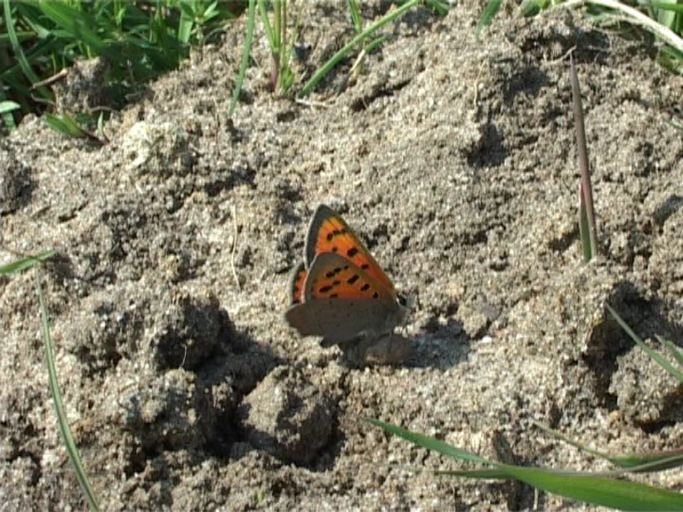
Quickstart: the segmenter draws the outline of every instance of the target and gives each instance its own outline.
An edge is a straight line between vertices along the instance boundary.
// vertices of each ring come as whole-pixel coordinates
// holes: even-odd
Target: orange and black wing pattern
[[[384,291],[393,297],[395,293],[393,284],[364,245],[341,217],[326,205],[320,205],[317,209],[312,218],[309,228],[305,246],[305,259],[306,265],[309,269],[316,256],[322,253],[334,253],[348,260],[361,270],[370,275]]]
[[[394,302],[393,295],[381,285],[373,277],[350,261],[337,253],[327,252],[316,255],[305,279],[304,290],[304,302],[311,300],[322,299],[380,300]]]

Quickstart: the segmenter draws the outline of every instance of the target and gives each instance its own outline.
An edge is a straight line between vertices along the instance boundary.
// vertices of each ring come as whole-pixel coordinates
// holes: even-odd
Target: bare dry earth
[[[362,74],[349,79],[349,61],[319,89],[309,106],[274,97],[267,89],[270,61],[261,36],[240,108],[232,119],[226,115],[245,27],[233,26],[222,46],[204,50],[181,70],[162,79],[106,126],[112,143],[102,148],[60,137],[32,118],[0,143],[4,246],[27,254],[54,247],[59,254],[42,277],[53,323],[58,369],[71,424],[105,510],[388,509],[523,509],[573,509],[576,505],[522,486],[437,478],[405,467],[454,468],[453,463],[383,434],[362,420],[378,417],[485,455],[525,464],[588,469],[606,466],[539,433],[531,421],[544,423],[594,447],[613,452],[675,448],[683,444],[682,390],[623,335],[603,309],[608,300],[646,339],[657,333],[680,341],[683,322],[683,137],[670,121],[681,114],[682,81],[657,67],[642,41],[630,42],[593,29],[567,11],[527,21],[503,14],[480,42],[473,35],[480,7],[466,3],[441,20],[425,10],[413,12],[389,29],[390,39],[364,62]],[[413,341],[415,356],[403,367],[349,368],[336,349],[322,350],[313,339],[301,339],[282,322],[288,270],[300,259],[308,217],[321,201],[341,211],[402,290],[417,297],[405,330]],[[0,506],[3,510],[83,508],[83,498],[58,437],[40,338],[34,272],[2,280],[2,357],[0,361]],[[577,178],[566,55],[573,47],[582,86],[603,257],[587,266],[582,262],[576,228]],[[312,48],[308,61],[297,64],[299,74],[311,72],[351,31],[341,8],[311,3],[302,35]],[[680,470],[640,478],[674,490],[683,488]],[[384,13],[383,1],[364,12],[369,19]]]

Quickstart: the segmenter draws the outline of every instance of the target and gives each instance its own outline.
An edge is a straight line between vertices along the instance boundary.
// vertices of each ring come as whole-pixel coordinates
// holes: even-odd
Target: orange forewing
[[[347,259],[373,278],[388,294],[395,296],[394,286],[364,245],[341,217],[328,207],[321,204],[316,211],[311,222],[306,243],[305,255],[306,263],[309,267],[316,255],[327,252],[335,253]]]
[[[305,300],[316,299],[345,299],[368,300],[386,299],[393,300],[391,295],[375,279],[349,260],[336,253],[320,253],[313,261],[305,281],[304,295]]]

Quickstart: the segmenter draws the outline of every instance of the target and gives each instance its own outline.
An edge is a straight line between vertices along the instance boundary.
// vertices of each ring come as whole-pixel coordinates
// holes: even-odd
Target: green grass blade
[[[77,138],[83,138],[87,137],[87,132],[77,124],[77,123],[72,117],[67,114],[59,115],[45,114],[43,117],[45,123],[54,130],[66,136]]]
[[[522,16],[527,17],[534,16],[545,10],[551,6],[552,0],[522,0],[520,5],[520,9]]]
[[[675,367],[666,359],[656,351],[652,349],[639,338],[635,333],[616,312],[609,304],[605,304],[606,307],[614,318],[634,342],[642,349],[661,367],[681,383],[683,383],[683,373]]]
[[[683,351],[672,342],[656,334],[656,337],[660,343],[664,344],[669,351],[675,359],[679,365],[683,366]]]
[[[478,38],[483,29],[490,25],[493,19],[498,12],[502,4],[502,0],[489,0],[481,16],[477,26],[476,33]]]
[[[244,80],[249,61],[253,40],[253,36],[255,24],[256,12],[256,0],[249,0],[247,24],[247,31],[243,48],[239,71],[235,84],[230,105],[229,112],[230,116],[234,113]]]
[[[46,0],[42,0],[39,4],[40,8],[44,14],[65,31],[70,37],[87,45],[99,55],[104,51],[106,45],[89,27],[96,26],[95,22],[87,16],[83,12],[61,2],[57,2]]]
[[[437,439],[407,430],[395,425],[378,420],[372,419],[368,419],[371,424],[381,428],[386,431],[413,443],[419,446],[460,460],[484,464],[490,464],[493,463],[473,453],[459,449]]]
[[[579,233],[581,242],[582,252],[584,257],[584,261],[589,262],[592,258],[593,254],[590,236],[590,232],[587,212],[585,200],[585,196],[583,193],[583,188],[581,184],[579,184],[579,206],[578,210],[579,214],[579,218],[578,222],[579,226]]]
[[[441,0],[426,0],[424,4],[434,12],[440,16],[444,16],[449,13],[449,9],[451,4],[447,1]]]
[[[5,24],[12,49],[16,55],[17,61],[24,75],[29,81],[31,84],[39,82],[40,80],[32,68],[22,48],[15,31],[14,20],[9,0],[3,0],[3,15],[5,19]],[[37,89],[39,93],[43,98],[49,98],[50,96],[49,92],[43,87]]]
[[[665,7],[668,3],[669,6],[675,6],[678,0],[663,0],[659,2],[660,5],[657,10],[656,17],[657,21],[661,24],[675,31],[676,12],[674,12],[674,9],[668,9]]]
[[[0,101],[0,114],[3,114],[11,112],[20,108],[19,104],[13,101],[5,100],[7,101]]]
[[[683,451],[679,449],[666,452],[658,452],[639,454],[629,454],[609,457],[610,462],[622,468],[628,469],[628,472],[635,473],[656,472],[683,466]]]
[[[39,255],[24,257],[4,265],[0,266],[0,275],[9,275],[18,273],[28,269],[54,256],[55,251],[51,250],[47,250],[38,254]]]
[[[434,471],[435,475],[443,476],[460,477],[487,480],[506,480],[510,479],[509,474],[505,471],[498,469],[482,469],[478,470],[440,470]]]
[[[354,29],[358,33],[362,32],[363,26],[363,22],[360,10],[360,4],[359,0],[347,0],[347,5]]]
[[[553,437],[573,446],[579,450],[610,462],[620,468],[629,470],[626,472],[648,472],[659,471],[683,465],[683,449],[675,450],[664,452],[656,452],[637,454],[618,455],[614,456],[591,448],[581,444],[571,439],[560,432],[538,422],[532,421],[535,426]],[[610,475],[623,474],[624,470],[623,471],[609,472]]]
[[[14,117],[11,112],[21,107],[18,103],[8,100],[2,100],[0,103],[0,117],[6,128],[10,131],[16,129],[16,123]],[[3,86],[2,82],[0,80],[0,99],[5,97],[2,92]]]
[[[258,6],[261,19],[264,26],[264,30],[266,34],[271,52],[274,51],[277,45],[276,40],[276,36],[273,29],[268,16],[267,9],[266,0],[258,0]]]
[[[500,468],[506,470],[509,476],[541,490],[579,501],[623,510],[636,511],[664,511],[683,510],[683,494],[669,490],[656,488],[645,484],[590,475],[553,471],[545,469],[521,467],[501,464]]]
[[[683,4],[669,3],[662,1],[653,0],[647,4],[658,9],[680,13],[683,13]]]
[[[320,67],[304,85],[298,95],[300,97],[306,97],[328,73],[353,50],[355,46],[363,41],[367,37],[387,24],[406,14],[407,12],[421,3],[421,0],[409,0],[369,26],[364,30],[351,39],[352,40],[334,54],[327,62]]]
[[[99,510],[97,499],[87,476],[78,450],[69,427],[63,402],[62,402],[56,370],[53,343],[51,338],[47,311],[42,290],[39,281],[36,281],[36,290],[39,300],[41,319],[41,327],[49,378],[49,386],[56,412],[59,427],[69,458],[75,469],[77,478],[87,498],[91,510],[95,511]]]
[[[181,43],[186,44],[189,42],[194,24],[193,22],[193,18],[190,12],[188,12],[190,8],[185,2],[181,2],[180,6],[181,8],[181,12],[178,29],[178,39]]]

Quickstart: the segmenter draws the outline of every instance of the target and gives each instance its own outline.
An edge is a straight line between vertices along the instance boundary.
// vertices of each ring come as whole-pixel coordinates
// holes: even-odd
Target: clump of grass
[[[259,11],[271,52],[273,62],[271,76],[271,82],[273,90],[279,90],[286,93],[290,88],[294,79],[294,75],[290,65],[293,38],[288,32],[288,0],[272,0],[273,18],[271,23],[267,10],[267,4],[266,0],[259,0],[258,5]]]
[[[159,0],[155,2],[114,2],[107,0],[94,0],[90,2],[16,2],[2,0],[2,22],[0,26],[0,100],[9,100],[21,105],[22,112],[40,112],[54,101],[53,93],[43,84],[47,78],[58,75],[60,71],[71,66],[78,60],[99,58],[108,60],[108,69],[105,81],[110,97],[120,100],[114,107],[119,108],[128,96],[149,80],[177,67],[180,62],[187,57],[192,46],[202,44],[223,28],[236,15],[230,10],[231,4],[206,0]]]

